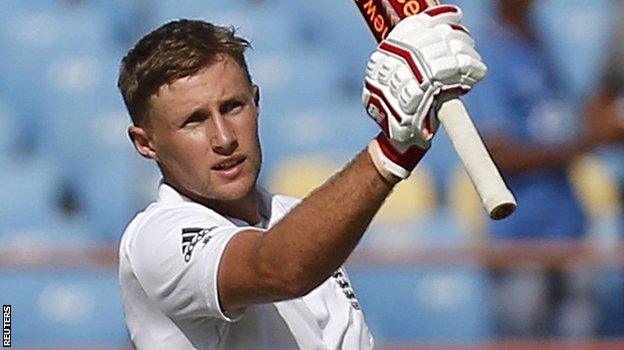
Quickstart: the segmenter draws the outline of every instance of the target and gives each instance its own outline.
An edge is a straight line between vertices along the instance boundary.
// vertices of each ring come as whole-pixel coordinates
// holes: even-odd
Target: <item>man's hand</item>
[[[438,128],[436,108],[442,101],[468,92],[474,84],[485,76],[487,69],[474,47],[474,41],[461,23],[462,13],[458,7],[446,5],[433,7],[420,14],[403,19],[389,34],[372,55],[367,66],[363,94],[363,101],[368,113],[381,127],[383,131],[369,146],[369,152],[380,173],[389,180],[395,177],[403,179],[408,176],[429,147],[430,143]]]

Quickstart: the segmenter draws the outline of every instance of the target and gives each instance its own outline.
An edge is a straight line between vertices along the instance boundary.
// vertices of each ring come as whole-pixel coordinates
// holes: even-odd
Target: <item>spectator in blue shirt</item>
[[[553,70],[548,54],[534,31],[535,25],[531,20],[531,0],[496,0],[495,13],[478,38],[480,51],[489,69],[489,76],[469,100],[471,113],[496,162],[518,200],[518,211],[507,220],[491,223],[489,228],[492,240],[511,239],[531,239],[566,240],[583,238],[586,227],[586,217],[567,177],[568,165],[579,155],[607,142],[624,141],[624,126],[593,118],[584,121],[565,98]],[[564,276],[555,270],[542,273],[499,273],[494,276],[499,297],[495,310],[499,335],[514,337],[534,337],[560,334],[557,324],[562,302],[566,299]]]

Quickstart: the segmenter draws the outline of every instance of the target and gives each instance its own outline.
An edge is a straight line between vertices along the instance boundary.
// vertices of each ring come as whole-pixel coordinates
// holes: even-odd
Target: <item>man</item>
[[[495,2],[495,15],[486,25],[480,39],[483,43],[481,52],[490,66],[490,75],[481,88],[467,99],[473,116],[488,145],[492,155],[520,204],[512,217],[504,221],[490,223],[490,233],[495,240],[510,239],[535,239],[560,240],[581,239],[586,232],[586,217],[567,177],[568,166],[579,155],[600,145],[610,142],[624,141],[624,124],[611,118],[589,118],[585,127],[581,128],[581,122],[562,92],[548,55],[534,30],[536,26],[531,19],[532,0],[500,0]],[[515,338],[561,335],[591,336],[591,332],[571,329],[564,313],[573,309],[564,305],[571,298],[568,294],[563,275],[557,271],[531,271],[502,272],[495,274],[498,292],[496,301],[495,314],[499,335]],[[587,326],[592,320],[584,320]]]
[[[140,349],[368,349],[374,345],[358,302],[342,264],[351,253],[377,210],[398,180],[407,177],[427,150],[435,130],[435,107],[447,91],[467,91],[485,75],[485,67],[473,48],[474,43],[459,24],[461,13],[457,7],[446,7],[430,15],[424,14],[403,22],[390,34],[387,44],[411,54],[407,62],[380,49],[374,53],[368,66],[364,94],[365,105],[384,131],[342,170],[303,201],[269,193],[255,186],[262,160],[257,130],[259,88],[252,83],[243,54],[248,44],[231,30],[200,21],[181,20],[166,24],[141,39],[123,60],[118,84],[134,124],[128,132],[138,153],[157,162],[163,176],[157,201],[138,214],[125,231],[120,244],[120,282],[127,325],[134,345]],[[414,69],[420,69],[424,78],[417,80]]]

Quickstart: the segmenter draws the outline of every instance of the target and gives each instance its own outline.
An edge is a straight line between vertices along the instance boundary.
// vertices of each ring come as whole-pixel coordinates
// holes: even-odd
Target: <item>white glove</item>
[[[367,66],[362,99],[368,113],[381,127],[383,131],[369,146],[369,152],[381,173],[386,177],[393,175],[403,179],[408,176],[430,145],[431,140],[438,129],[439,123],[435,114],[438,103],[445,99],[468,92],[474,84],[485,76],[487,69],[480,56],[474,49],[475,42],[470,36],[466,28],[460,25],[462,13],[458,7],[450,5],[430,7],[423,13],[405,18],[394,28],[371,56]],[[415,147],[419,148],[418,152],[411,149]]]

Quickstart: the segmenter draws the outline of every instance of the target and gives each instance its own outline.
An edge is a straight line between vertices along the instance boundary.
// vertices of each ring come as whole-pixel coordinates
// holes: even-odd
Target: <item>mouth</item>
[[[221,175],[227,177],[235,177],[239,173],[241,169],[241,165],[245,162],[246,158],[245,156],[235,156],[224,160],[218,163],[211,168]]]

